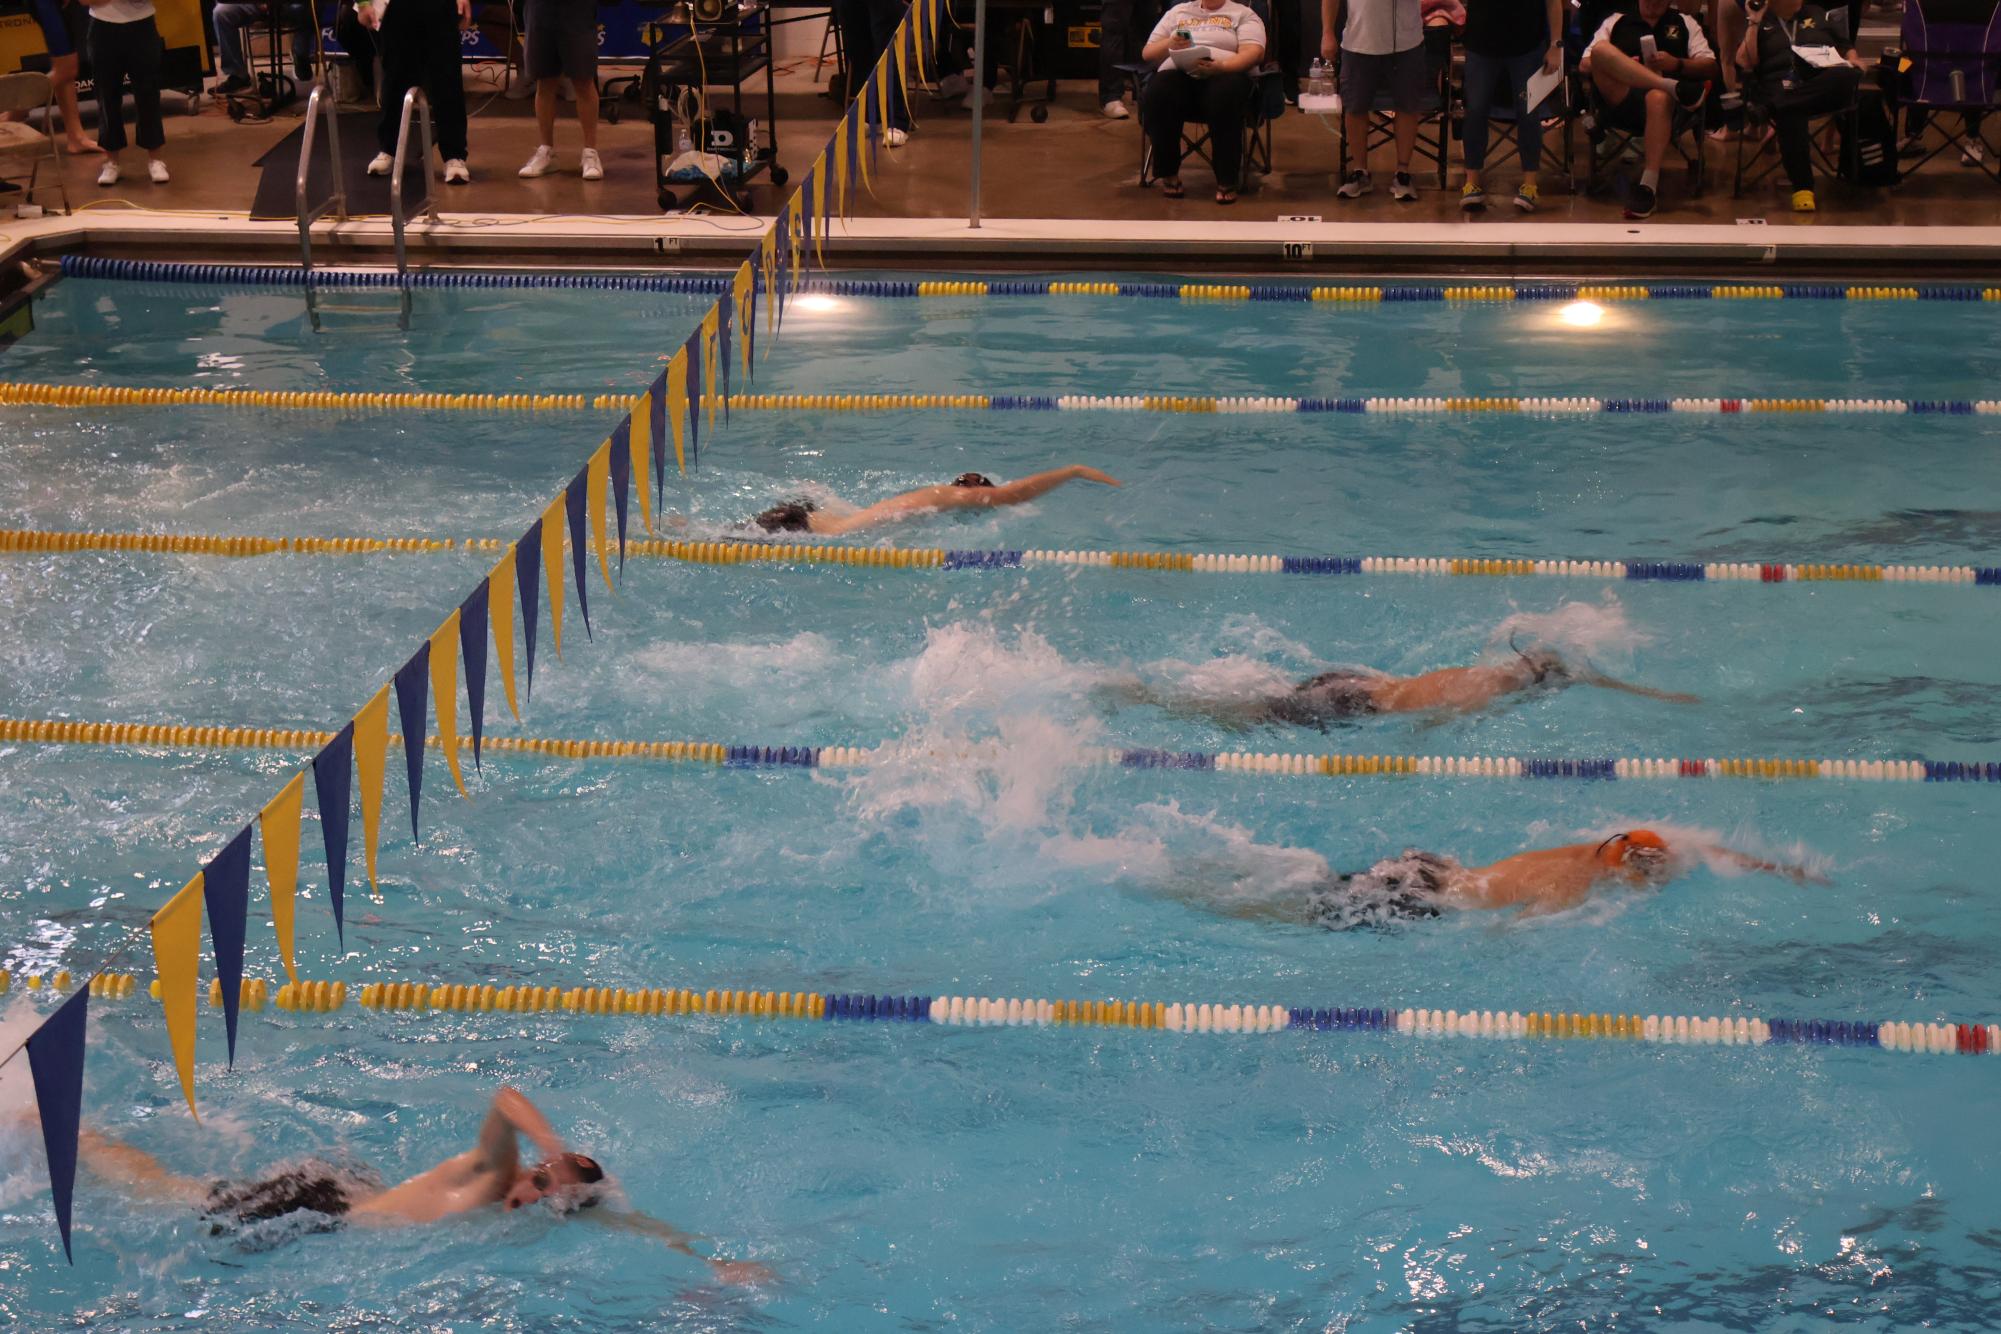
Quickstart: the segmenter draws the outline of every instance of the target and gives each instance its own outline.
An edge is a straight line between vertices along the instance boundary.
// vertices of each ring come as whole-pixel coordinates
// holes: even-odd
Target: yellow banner
[[[909,106],[909,88],[907,50],[904,28],[909,21],[907,14],[904,22],[899,24],[891,40],[896,82],[903,106]],[[888,112],[889,102],[885,99],[885,125],[892,123]]]
[[[514,649],[514,627],[516,588],[515,560],[516,546],[510,542],[505,553],[488,576],[488,609],[495,653],[508,706],[517,722],[520,717],[516,689]]]
[[[849,155],[848,128],[845,118],[836,130],[832,142],[832,168],[834,175],[835,201],[835,215],[844,220],[849,216],[849,205],[847,183]]]
[[[586,474],[586,503],[594,547],[607,588],[613,587],[608,563],[605,504],[609,481],[609,466],[611,442],[608,437],[589,459]]]
[[[541,532],[542,566],[547,589],[554,651],[559,659],[562,651],[562,620],[564,577],[564,530],[566,519],[563,497],[559,495],[543,513]]]
[[[669,364],[667,384],[667,416],[669,420],[677,466],[682,474],[686,472],[684,446],[685,421],[688,399],[686,350],[684,346],[674,354]]]
[[[430,638],[429,665],[438,739],[453,778],[462,796],[469,801],[471,796],[464,783],[459,760],[457,666],[460,653],[461,612],[455,608]]]
[[[736,339],[741,348],[742,376],[746,379],[751,375],[754,338],[754,322],[756,313],[754,305],[755,279],[751,261],[746,260],[739,268],[733,282],[733,294],[736,302],[735,317]]]
[[[716,410],[716,399],[721,393],[717,371],[717,361],[719,346],[720,302],[711,307],[701,323],[703,359],[703,383],[707,405],[708,426],[713,430]]]
[[[198,872],[181,890],[151,917],[151,936],[164,1013],[174,1063],[190,1112],[198,1118],[193,1087],[200,934],[203,906],[204,876]]]
[[[631,415],[629,431],[630,463],[630,476],[638,495],[643,523],[649,536],[654,532],[651,509],[650,462],[650,413],[651,393],[650,386]]]
[[[771,228],[766,231],[760,244],[759,257],[766,300],[766,331],[768,337],[775,332],[776,304],[775,266],[776,262],[776,228]]]
[[[828,225],[826,178],[829,166],[826,152],[824,148],[816,159],[811,172],[813,213],[818,223],[813,229],[813,239],[816,261],[824,271],[823,239]]]
[[[377,881],[377,856],[388,729],[389,686],[385,684],[354,718],[354,754],[359,782],[363,824],[365,864],[371,890],[379,902],[381,897]]]
[[[274,926],[283,965],[291,981],[298,982],[295,958],[295,896],[298,868],[304,770],[293,777],[273,800],[262,808],[259,819],[269,885]]]

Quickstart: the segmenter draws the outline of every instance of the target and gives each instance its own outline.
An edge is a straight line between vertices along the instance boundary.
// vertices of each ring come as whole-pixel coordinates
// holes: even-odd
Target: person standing
[[[159,153],[165,142],[160,102],[163,48],[151,0],[87,0],[92,20],[88,39],[96,97],[100,107],[99,146],[109,155],[96,180],[101,187],[113,186],[121,179],[117,155],[127,144],[123,107],[125,82],[130,81],[137,118],[136,141],[146,154],[148,175],[154,184],[166,184],[171,177]]]
[[[847,96],[852,100],[872,77],[908,7],[907,0],[834,0],[832,14],[839,28],[848,81]],[[884,113],[885,125],[883,142],[894,149],[907,143],[910,120],[899,81],[892,75],[888,81],[889,95]]]
[[[1138,34],[1146,29],[1157,10],[1156,0],[1103,0],[1100,16],[1099,66],[1099,98],[1104,116],[1116,120],[1128,119],[1130,114],[1123,100],[1128,78],[1118,65],[1137,63],[1141,43]]]
[[[436,145],[444,164],[443,178],[446,183],[469,183],[467,120],[461,64],[461,31],[471,25],[470,0],[397,0],[392,9],[391,0],[356,0],[356,13],[362,25],[379,34],[384,69],[382,107],[377,129],[378,152],[365,168],[370,175],[387,176],[392,168],[403,99],[409,87],[422,86],[429,101]]]
[[[1466,177],[1461,194],[1462,211],[1483,212],[1486,200],[1483,182],[1490,110],[1504,86],[1514,104],[1516,140],[1524,177],[1512,201],[1519,211],[1534,212],[1538,204],[1542,130],[1538,107],[1528,105],[1527,85],[1535,73],[1556,74],[1562,69],[1562,47],[1556,36],[1562,32],[1561,0],[1468,0],[1463,37],[1465,52],[1465,109],[1463,144]]]
[[[77,88],[80,64],[79,50],[86,41],[89,22],[88,9],[78,0],[33,0],[32,11],[42,33],[50,64],[49,72],[54,86],[55,99],[63,119],[67,150],[73,154],[95,153],[103,151],[83,134]],[[26,121],[27,112],[9,112],[7,120]]]
[[[597,149],[599,93],[596,75],[599,34],[596,0],[527,0],[525,8],[526,53],[524,62],[528,78],[534,82],[536,118],[540,136],[538,147],[518,173],[522,178],[536,178],[554,171],[554,136],[561,80],[568,77],[574,88],[577,118],[583,142],[580,163],[581,177],[588,181],[601,180],[604,171]]]
[[[1411,202],[1418,196],[1410,170],[1427,101],[1436,101],[1425,57],[1422,0],[1322,0],[1322,56],[1337,68],[1346,142],[1353,147],[1354,160],[1336,194],[1343,199],[1356,199],[1374,189],[1368,166],[1368,132],[1378,96],[1387,96],[1394,118],[1395,171],[1390,188],[1393,200]]]

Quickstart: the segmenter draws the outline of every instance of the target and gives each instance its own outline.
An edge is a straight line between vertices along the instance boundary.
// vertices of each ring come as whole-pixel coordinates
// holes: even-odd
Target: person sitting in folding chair
[[[1747,72],[1747,100],[1770,111],[1795,212],[1813,212],[1816,208],[1809,123],[1814,116],[1852,107],[1860,87],[1863,66],[1853,46],[1830,29],[1827,13],[1820,5],[1791,0],[1751,0],[1746,12],[1751,24],[1735,55],[1739,67]]]
[[[1582,67],[1594,85],[1611,124],[1624,132],[1644,135],[1643,174],[1628,199],[1624,216],[1635,219],[1650,217],[1655,210],[1660,173],[1674,131],[1676,110],[1698,110],[1707,94],[1706,81],[1717,75],[1718,63],[1699,24],[1687,18],[1667,0],[1641,0],[1636,12],[1612,14],[1604,21],[1585,54]]]
[[[1245,127],[1253,94],[1251,74],[1264,60],[1267,37],[1264,24],[1255,11],[1233,0],[1186,0],[1167,10],[1141,51],[1141,61],[1160,66],[1146,81],[1141,97],[1141,121],[1152,146],[1153,166],[1167,198],[1179,198],[1186,194],[1179,173],[1183,156],[1182,127],[1188,120],[1202,120],[1209,128],[1209,150],[1216,177],[1216,203],[1233,204],[1240,189]]]

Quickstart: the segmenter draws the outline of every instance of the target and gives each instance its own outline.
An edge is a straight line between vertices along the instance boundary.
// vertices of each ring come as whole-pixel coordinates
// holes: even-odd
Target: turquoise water
[[[2000,920],[1985,870],[2001,852],[1987,787],[1339,780],[1103,770],[1081,764],[1086,745],[1429,754],[1997,757],[1995,589],[1890,586],[1631,585],[1585,580],[1234,577],[1140,572],[711,569],[636,558],[556,662],[544,631],[527,734],[788,744],[922,743],[866,774],[557,764],[494,756],[465,805],[433,762],[420,849],[409,844],[399,764],[389,778],[381,905],[350,888],[347,957],[336,957],[314,828],[304,834],[301,970],[344,978],[1920,1019],[1993,1019]],[[651,1242],[539,1214],[473,1218],[406,1235],[333,1233],[256,1254],[83,1180],[74,1271],[61,1264],[37,1153],[0,1138],[0,1312],[26,1327],[781,1327],[1668,1328],[1981,1327],[1998,1292],[1989,1062],[1864,1051],[1430,1042],[1352,1034],[1237,1036],[465,1015],[246,1016],[234,1072],[204,1009],[198,1129],[182,1112],[156,1009],[141,1001],[94,1005],[86,1114],[194,1177],[240,1176],[309,1153],[407,1175],[469,1145],[494,1084],[516,1082],[643,1207],[780,1272],[772,1289],[728,1291]],[[893,533],[911,544],[1304,553],[2001,563],[1994,419],[1600,419],[742,414],[667,503],[698,534],[813,486],[861,502],[973,468],[1007,477],[1073,459],[1106,468],[1124,488],[1069,487],[1028,508]],[[1614,310],[1617,326],[1581,335],[1534,307],[1294,307],[1068,299],[851,301],[791,315],[757,381],[768,392],[1989,396],[2001,351],[1984,306],[1670,302]],[[328,727],[350,715],[491,563],[468,555],[251,559],[91,554],[2,558],[0,716]],[[514,536],[607,429],[603,416],[9,409],[0,428],[0,525],[125,531]],[[64,280],[0,368],[6,380],[279,388],[630,391],[699,310],[695,300],[600,292],[420,292],[414,331],[310,331],[286,294]],[[0,748],[0,965],[86,968],[221,845],[296,767],[290,756]],[[1713,873],[1532,922],[1453,919],[1391,932],[1327,934],[1201,911],[1163,889],[1252,897],[1418,845],[1480,861],[1645,822],[1813,862],[1830,887]],[[1622,675],[1704,698],[1691,708],[1575,688],[1434,726],[1380,718],[1333,732],[1236,732],[1155,709],[1109,710],[1100,687],[1133,675],[1177,691],[1246,691],[1347,663],[1405,672],[1474,661],[1516,631],[1550,638]],[[257,889],[249,972],[278,972]],[[972,740],[995,743],[978,763],[934,759]]]

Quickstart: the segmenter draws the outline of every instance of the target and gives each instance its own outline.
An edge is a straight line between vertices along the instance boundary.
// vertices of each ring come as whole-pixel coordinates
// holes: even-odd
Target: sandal
[[[1238,195],[1235,189],[1218,186],[1215,195],[1215,202],[1219,205],[1231,205],[1237,202]]]
[[[1164,197],[1171,199],[1179,199],[1185,197],[1185,189],[1179,178],[1163,178],[1160,183]]]

